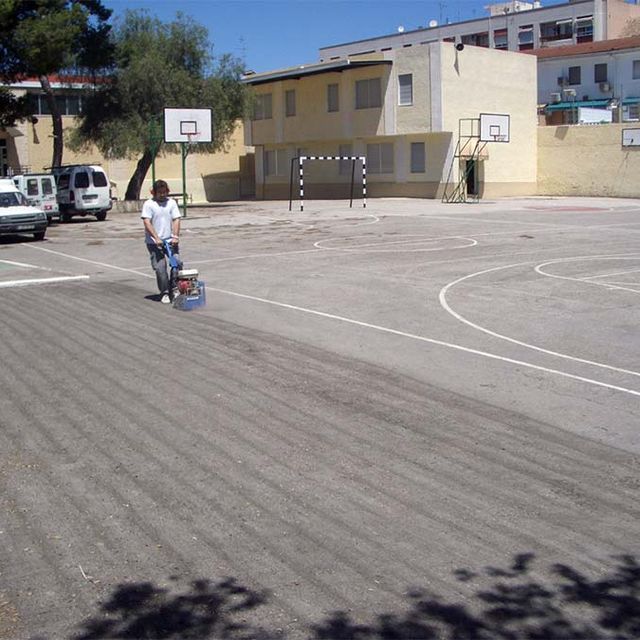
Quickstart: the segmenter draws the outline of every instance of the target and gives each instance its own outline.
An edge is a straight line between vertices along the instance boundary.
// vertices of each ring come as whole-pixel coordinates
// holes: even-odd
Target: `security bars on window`
[[[290,192],[289,211],[292,207],[292,195],[293,173],[294,163],[297,158],[299,170],[299,189],[300,211],[304,211],[304,171],[303,166],[305,161],[316,160],[351,161],[352,165],[350,196],[350,208],[352,207],[353,199],[355,165],[358,160],[362,163],[362,192],[363,208],[366,208],[366,156],[302,156],[292,159],[290,182]]]

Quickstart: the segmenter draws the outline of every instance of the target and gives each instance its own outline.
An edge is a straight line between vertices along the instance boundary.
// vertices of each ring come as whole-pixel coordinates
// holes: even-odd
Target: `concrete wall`
[[[635,126],[630,123],[626,125],[618,124],[583,126],[557,126],[540,127],[538,134],[538,191],[539,195],[640,197],[640,147],[621,148],[622,129]]]
[[[223,150],[214,154],[189,154],[186,167],[187,179],[187,190],[193,202],[232,200],[239,198],[243,176],[241,169],[242,160],[254,152],[244,145],[243,125],[239,124]],[[27,166],[32,171],[41,171],[52,164],[52,122],[49,116],[39,116],[36,125],[24,123],[15,128],[23,135],[12,137],[6,132],[0,131],[0,137],[6,138],[10,166]],[[138,159],[106,160],[95,147],[81,153],[75,153],[65,146],[63,158],[63,164],[95,163],[104,167],[113,186],[113,195],[119,199],[123,198],[130,178]],[[166,179],[172,191],[182,192],[182,174],[180,153],[163,155],[156,159],[156,177]],[[74,117],[64,116],[63,125],[66,136],[74,125]],[[142,189],[141,197],[146,197],[151,187],[151,171],[150,169]]]
[[[536,192],[537,119],[536,104],[537,67],[535,57],[512,52],[465,46],[459,53],[451,43],[440,43],[432,46],[441,47],[442,72],[443,129],[453,132],[457,139],[460,118],[477,118],[480,113],[508,114],[510,118],[510,144],[490,143],[486,146],[487,158],[482,164],[481,175],[484,185],[480,196],[489,197],[532,194]],[[518,79],[516,89],[513,81],[514,77]]]

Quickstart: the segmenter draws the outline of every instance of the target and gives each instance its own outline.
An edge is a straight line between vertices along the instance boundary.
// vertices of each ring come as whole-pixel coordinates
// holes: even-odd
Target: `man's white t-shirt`
[[[147,200],[144,204],[142,209],[141,218],[145,218],[150,219],[153,226],[161,240],[170,239],[172,234],[171,222],[174,220],[181,217],[181,213],[175,199],[169,198],[163,203],[159,203],[152,199]],[[145,240],[147,244],[155,245],[155,241],[149,233],[145,230]]]

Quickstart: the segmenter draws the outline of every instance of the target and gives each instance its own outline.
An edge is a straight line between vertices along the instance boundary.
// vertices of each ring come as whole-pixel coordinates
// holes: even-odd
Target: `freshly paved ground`
[[[640,509],[637,502],[640,485],[640,200],[531,198],[457,206],[417,200],[372,200],[365,209],[336,202],[309,202],[302,214],[283,203],[236,203],[192,211],[183,226],[182,254],[187,266],[198,268],[207,285],[207,307],[185,313],[157,303],[138,216],[121,213],[101,224],[89,219],[51,227],[44,243],[0,238],[0,638],[358,638],[637,637],[640,631]]]

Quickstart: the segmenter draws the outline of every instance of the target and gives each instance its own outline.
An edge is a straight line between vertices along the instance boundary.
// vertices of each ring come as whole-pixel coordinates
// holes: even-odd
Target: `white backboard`
[[[167,143],[177,143],[181,142],[190,143],[206,143],[212,141],[212,109],[174,108],[164,108],[164,141]]]
[[[510,140],[510,116],[506,114],[494,114],[480,113],[480,141],[487,142],[503,142],[508,143]]]
[[[622,130],[622,147],[633,147],[640,146],[640,128],[629,128]]]

